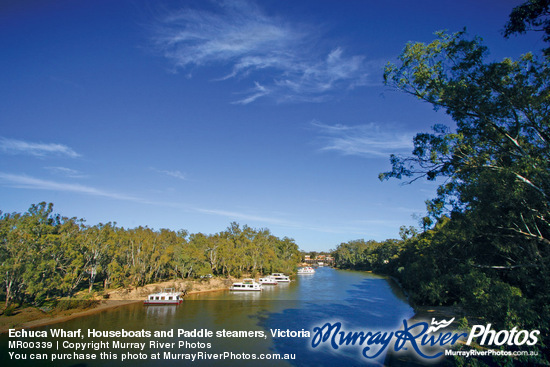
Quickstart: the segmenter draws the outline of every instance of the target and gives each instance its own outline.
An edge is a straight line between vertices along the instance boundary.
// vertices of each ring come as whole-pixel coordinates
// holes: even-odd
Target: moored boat
[[[297,270],[297,274],[311,274],[315,273],[315,269],[311,267],[302,267],[304,268],[300,268]]]
[[[262,285],[249,278],[245,278],[242,282],[238,282],[231,284],[233,285],[229,288],[230,290],[231,291],[261,291],[262,289]]]
[[[161,292],[150,294],[144,302],[145,305],[175,305],[179,304],[184,301],[181,292],[175,292],[174,288],[166,288]]]
[[[277,281],[270,276],[266,276],[268,277],[261,278],[260,277],[258,282],[262,285],[277,285],[278,283]]]
[[[272,275],[270,277],[274,279],[275,281],[280,282],[290,282],[290,278],[282,273],[272,273]]]

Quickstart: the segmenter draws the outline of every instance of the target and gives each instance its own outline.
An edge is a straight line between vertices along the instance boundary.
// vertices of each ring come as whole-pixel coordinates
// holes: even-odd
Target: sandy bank
[[[142,287],[109,290],[104,294],[108,294],[108,298],[96,297],[99,304],[95,307],[87,309],[73,309],[53,314],[44,312],[34,307],[29,307],[17,310],[14,315],[10,316],[0,315],[0,333],[6,333],[10,329],[18,329],[38,327],[67,321],[76,318],[93,314],[133,303],[143,302],[148,294],[160,291],[164,288],[173,288],[177,291],[183,292],[191,294],[218,291],[222,291],[228,289],[233,280],[217,278],[211,278],[196,281],[176,280],[146,285]]]

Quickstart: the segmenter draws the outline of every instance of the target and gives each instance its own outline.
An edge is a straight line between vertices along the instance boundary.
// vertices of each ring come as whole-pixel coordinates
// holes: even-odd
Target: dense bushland
[[[298,247],[292,239],[273,236],[267,228],[258,230],[232,223],[225,231],[212,235],[199,233],[189,235],[186,230],[174,231],[167,229],[154,230],[147,227],[126,229],[111,223],[87,226],[82,219],[68,218],[53,214],[53,204],[43,203],[31,206],[27,213],[4,214],[0,216],[0,280],[3,287],[0,293],[5,299],[7,307],[10,303],[26,303],[39,305],[45,301],[73,295],[84,288],[90,291],[98,283],[107,288],[138,286],[169,279],[196,277],[209,274],[225,276],[240,276],[244,273],[263,273],[294,270],[300,258]]]

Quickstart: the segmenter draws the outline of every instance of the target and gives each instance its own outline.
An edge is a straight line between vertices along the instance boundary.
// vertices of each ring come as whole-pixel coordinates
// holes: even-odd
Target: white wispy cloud
[[[0,137],[0,150],[6,153],[13,154],[24,154],[41,157],[49,155],[57,155],[66,156],[71,158],[75,158],[81,156],[69,147],[65,145],[56,143],[38,143]]]
[[[154,41],[157,48],[163,55],[172,61],[175,68],[187,70],[213,65],[222,65],[229,69],[226,75],[218,77],[218,81],[234,78],[249,78],[256,86],[250,90],[248,96],[234,102],[240,104],[248,104],[262,97],[269,96],[279,101],[318,101],[331,92],[337,90],[346,90],[365,84],[371,64],[362,55],[348,56],[342,47],[335,45],[320,49],[324,33],[319,27],[305,24],[292,24],[285,20],[266,15],[255,3],[247,1],[222,1],[218,3],[208,3],[208,9],[185,9],[173,12],[164,18],[157,27]]]
[[[217,209],[193,208],[193,210],[201,213],[214,215],[226,217],[232,220],[245,220],[266,223],[274,225],[289,226],[295,227],[296,225],[284,219],[259,215],[252,214],[240,212],[232,211]]]
[[[369,157],[387,157],[391,154],[410,152],[413,146],[413,139],[414,133],[400,131],[396,126],[383,126],[379,124],[373,123],[352,126],[339,124],[332,125],[326,124],[316,121],[312,121],[311,124],[318,132],[324,145],[320,150],[340,152],[345,155],[353,155]]]
[[[250,103],[261,97],[265,96],[269,94],[270,94],[270,90],[256,82],[255,83],[255,87],[248,92],[247,91],[248,96],[240,100],[233,102],[233,104],[240,104],[245,105]]]
[[[153,168],[150,168],[153,170],[158,173],[160,173],[166,175],[182,180],[187,180],[187,179],[186,175],[178,170],[161,170]]]
[[[89,186],[79,184],[58,182],[54,181],[40,179],[26,175],[18,174],[13,174],[0,172],[0,181],[5,186],[28,189],[46,190],[78,193],[115,199],[138,202],[146,202],[140,198],[96,188]]]
[[[44,167],[44,169],[48,170],[51,174],[63,176],[71,178],[84,178],[88,176],[86,175],[81,172],[80,171],[64,167],[56,166],[52,166],[54,167]]]
[[[235,211],[194,207],[183,203],[151,200],[136,196],[132,196],[112,191],[97,188],[85,185],[47,180],[42,179],[22,174],[16,174],[0,172],[0,185],[10,187],[22,189],[43,190],[67,192],[107,198],[163,207],[168,207],[205,214],[225,217],[231,220],[244,220],[260,222],[268,224],[274,224],[286,226],[292,226],[292,223],[286,220],[275,217],[264,216]]]
[[[112,199],[162,207],[174,208],[186,211],[227,218],[232,221],[236,220],[260,223],[262,225],[279,226],[289,228],[297,228],[306,229],[322,233],[336,233],[364,235],[368,235],[363,225],[356,227],[345,225],[332,224],[325,226],[318,226],[291,220],[288,214],[280,213],[276,214],[272,213],[266,213],[260,214],[249,212],[199,207],[171,201],[163,201],[149,200],[141,197],[128,195],[113,191],[101,189],[86,185],[46,180],[22,174],[16,174],[0,172],[0,185],[6,187],[35,190],[45,190],[79,194]],[[380,223],[374,223],[379,227]]]

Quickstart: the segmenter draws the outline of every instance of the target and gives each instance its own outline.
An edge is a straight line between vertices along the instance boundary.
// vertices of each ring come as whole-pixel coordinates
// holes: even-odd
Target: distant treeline
[[[537,263],[524,256],[524,261],[516,265],[501,265],[503,256],[522,256],[516,248],[514,254],[506,255],[511,247],[497,240],[496,233],[478,233],[478,223],[473,223],[468,216],[451,218],[443,217],[433,228],[418,234],[414,228],[402,227],[400,240],[373,241],[357,240],[340,244],[333,253],[336,266],[340,268],[367,270],[392,276],[399,281],[408,295],[412,305],[438,306],[459,306],[464,310],[471,324],[491,324],[494,330],[540,330],[539,342],[533,347],[523,346],[522,350],[534,348],[539,354],[531,359],[515,360],[519,363],[547,364],[550,329],[550,293],[547,288],[550,283],[547,260]],[[515,246],[530,252],[531,244],[527,241],[520,242],[516,238]],[[503,359],[485,361],[490,365],[504,363]],[[508,350],[518,348],[507,345]]]
[[[503,329],[512,329],[512,327],[550,330],[550,296],[547,286],[550,282],[550,274],[540,267],[547,265],[525,261],[517,265],[493,265],[499,262],[507,251],[495,238],[495,233],[486,233],[483,238],[481,234],[476,232],[476,224],[471,222],[467,216],[460,218],[456,215],[452,220],[446,217],[442,218],[432,229],[419,233],[413,228],[402,227],[400,240],[373,241],[357,240],[340,244],[333,253],[336,266],[340,268],[368,270],[393,276],[400,282],[407,292],[413,305],[461,305],[469,314],[484,318],[494,325]],[[516,246],[528,248],[529,244],[516,242]]]
[[[385,273],[389,266],[389,262],[397,257],[403,246],[403,241],[391,239],[380,242],[372,240],[365,241],[364,239],[359,239],[340,244],[331,254],[335,260],[335,266],[339,268],[372,271]]]
[[[294,269],[301,257],[298,248],[293,239],[274,237],[267,228],[258,230],[232,222],[225,231],[213,235],[191,234],[184,230],[174,231],[167,229],[154,230],[144,226],[127,230],[112,223],[89,226],[81,219],[63,217],[53,214],[53,204],[43,203],[31,206],[27,213],[2,214],[0,218],[0,280],[3,286],[0,295],[4,297],[7,305],[13,302],[39,304],[49,299],[72,295],[76,292],[86,288],[91,291],[95,283],[102,282],[103,287],[112,288],[143,285],[154,282],[178,278],[200,277],[208,274],[239,277],[244,273],[261,274],[276,271],[288,272]]]

